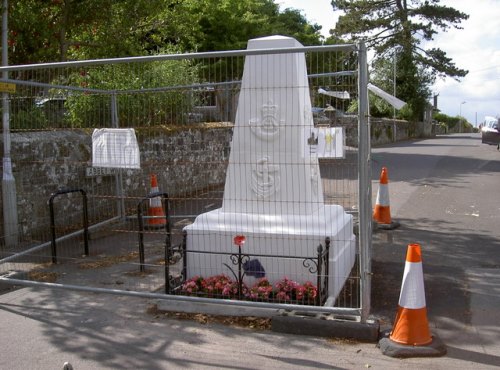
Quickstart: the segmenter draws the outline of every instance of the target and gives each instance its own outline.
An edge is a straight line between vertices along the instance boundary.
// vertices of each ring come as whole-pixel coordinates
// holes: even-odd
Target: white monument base
[[[232,263],[229,255],[238,253],[238,248],[233,241],[235,235],[245,235],[246,241],[242,248],[242,254],[248,255],[250,260],[258,259],[264,271],[265,276],[273,285],[285,277],[302,284],[308,281],[316,285],[317,273],[313,261],[317,261],[319,244],[325,247],[325,238],[330,237],[328,296],[336,298],[349,275],[354,264],[356,251],[355,237],[352,233],[353,228],[351,215],[345,213],[340,205],[320,205],[317,211],[308,215],[272,215],[228,213],[219,209],[199,215],[193,224],[186,227],[187,235],[187,279],[197,276],[208,277],[223,273],[233,278],[233,275],[228,266],[237,274],[238,266]],[[245,275],[244,282],[251,287],[261,276],[251,276]]]

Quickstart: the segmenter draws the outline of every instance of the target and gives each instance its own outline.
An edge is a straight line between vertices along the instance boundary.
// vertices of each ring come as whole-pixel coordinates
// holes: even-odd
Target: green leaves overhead
[[[375,51],[375,61],[382,59],[393,58],[397,54],[397,81],[401,82],[398,89],[398,97],[409,102],[414,108],[415,119],[421,116],[423,111],[420,107],[424,106],[429,93],[428,87],[432,84],[437,76],[449,76],[455,78],[460,78],[466,76],[468,71],[458,68],[442,49],[426,47],[426,42],[431,41],[439,31],[445,31],[453,27],[459,29],[462,21],[468,19],[468,15],[453,8],[440,5],[440,0],[331,0],[332,8],[345,13],[340,17],[333,32],[334,36],[351,40],[365,39],[368,47]],[[382,80],[390,77],[386,75]]]
[[[280,34],[292,36],[307,45],[320,44],[323,39],[318,31],[322,28],[316,24],[310,24],[298,10],[290,9],[279,12],[279,5],[272,0],[49,0],[33,0],[15,1],[11,0],[9,12],[9,63],[15,64],[146,55],[173,46],[180,51],[212,51],[244,48],[248,39],[273,34]]]
[[[443,73],[452,77],[464,77],[468,72],[458,68],[447,58],[445,51],[435,52],[440,49],[427,50],[421,46],[425,41],[431,41],[438,31],[445,31],[451,27],[459,28],[462,21],[468,19],[468,15],[450,7],[439,5],[439,0],[380,0],[376,1],[358,0],[332,0],[333,9],[345,12],[339,19],[333,34],[339,37],[347,37],[351,39],[365,39],[368,46],[374,49],[378,56],[383,57],[392,53],[394,48],[402,48],[404,53],[411,53],[415,55],[417,63],[421,64],[425,67],[430,67],[436,73]]]

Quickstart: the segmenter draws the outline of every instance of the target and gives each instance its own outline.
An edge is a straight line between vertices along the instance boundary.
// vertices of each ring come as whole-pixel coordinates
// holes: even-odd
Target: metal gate
[[[16,285],[34,285],[149,297],[262,307],[297,308],[316,311],[350,313],[366,319],[370,310],[371,208],[370,137],[367,109],[367,81],[366,50],[363,44],[313,47],[266,49],[168,55],[2,67],[2,82],[16,91],[4,94],[4,183],[12,162],[11,183],[15,182],[13,208],[3,212],[0,280]],[[311,245],[307,255],[290,256],[285,251],[274,259],[269,272],[277,276],[284,271],[281,260],[299,259],[309,280],[298,282],[283,275],[275,283],[260,277],[258,270],[247,270],[244,265],[252,258],[235,238],[235,250],[221,257],[231,273],[202,276],[186,273],[191,251],[186,246],[186,228],[201,214],[215,210],[222,206],[238,110],[246,58],[273,55],[304,54],[314,133],[342,136],[342,155],[317,157],[325,205],[338,205],[353,218],[356,250],[355,262],[340,293],[328,301],[327,286],[336,271],[328,271],[328,259],[333,247],[327,235],[318,245]],[[132,129],[140,152],[140,166],[125,168],[93,167],[93,133],[99,129]],[[282,237],[290,245],[294,243],[293,232]],[[252,273],[254,285],[249,285],[243,277]],[[82,214],[89,225],[82,229]],[[86,195],[83,205],[80,192]],[[270,257],[261,251],[260,258]],[[282,192],[288,187],[282,183]]]

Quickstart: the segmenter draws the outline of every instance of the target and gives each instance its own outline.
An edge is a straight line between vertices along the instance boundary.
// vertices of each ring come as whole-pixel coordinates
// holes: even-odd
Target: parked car
[[[481,133],[482,143],[493,145],[499,145],[500,141],[500,119],[492,117],[486,117],[483,125],[481,129]]]

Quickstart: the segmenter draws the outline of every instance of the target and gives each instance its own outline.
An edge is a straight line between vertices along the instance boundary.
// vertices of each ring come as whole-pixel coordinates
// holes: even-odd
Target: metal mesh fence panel
[[[349,240],[353,228],[356,234],[358,214],[357,55],[354,46],[291,49],[175,55],[9,67],[4,83],[15,84],[16,92],[9,95],[11,155],[17,194],[18,235],[15,245],[2,244],[0,274],[23,279],[114,289],[295,304],[324,305],[353,308],[360,308],[360,280],[357,238]],[[93,167],[93,134],[100,129],[132,129],[140,154],[140,166],[136,168]],[[310,209],[337,207],[351,228],[336,238],[325,231],[321,237],[302,235],[293,230],[307,228],[305,224],[325,223],[323,213],[311,215]],[[337,253],[342,243],[352,243],[355,255],[346,262],[347,276],[336,276],[334,259],[346,257]],[[284,75],[285,85],[270,87],[269,81],[261,81],[266,87],[245,86],[245,80],[258,81],[261,70],[267,76]],[[276,182],[274,159],[279,162],[280,179],[277,191],[284,196],[278,200],[267,192],[270,179]],[[223,212],[214,230],[203,230],[203,215]],[[254,127],[266,136],[277,125],[281,134],[279,142],[249,134]],[[306,72],[304,79],[294,77],[296,64],[303,60]],[[285,227],[275,220],[288,218],[295,220]],[[329,293],[338,280],[340,287],[333,297]],[[257,179],[254,185],[242,182],[245,177]],[[308,92],[303,95],[294,95],[297,88]],[[128,148],[119,148],[118,152],[128,154]],[[239,228],[225,225],[247,223]],[[237,148],[238,143],[245,143],[246,149]],[[220,245],[222,237],[230,248]],[[194,233],[192,225],[202,225]],[[248,67],[249,58],[256,64]]]

